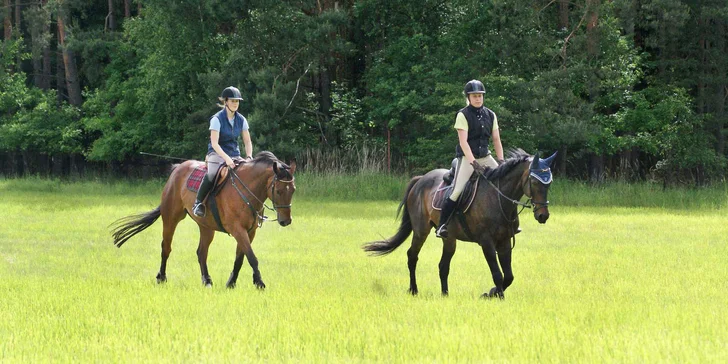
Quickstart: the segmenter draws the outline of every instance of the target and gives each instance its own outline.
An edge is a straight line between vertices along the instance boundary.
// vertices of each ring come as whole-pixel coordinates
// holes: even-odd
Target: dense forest
[[[301,167],[321,171],[332,165],[345,172],[366,168],[378,171],[414,173],[448,165],[458,140],[453,128],[455,112],[466,104],[461,90],[468,79],[481,79],[486,86],[485,105],[497,112],[504,147],[519,147],[531,153],[559,151],[556,175],[596,182],[607,180],[644,181],[701,185],[725,179],[728,125],[728,2],[724,0],[295,0],[106,0],[2,0],[3,38],[0,63],[0,175],[83,175],[92,171],[117,175],[146,175],[171,161],[140,152],[183,158],[203,159],[209,138],[208,123],[223,87],[235,85],[243,94],[240,110],[249,120],[255,151],[270,150],[283,160],[297,159]]]

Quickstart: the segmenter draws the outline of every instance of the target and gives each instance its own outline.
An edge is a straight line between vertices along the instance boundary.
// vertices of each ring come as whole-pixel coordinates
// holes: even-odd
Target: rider
[[[207,168],[207,173],[200,186],[193,208],[193,214],[199,217],[204,217],[206,210],[202,202],[213,185],[213,180],[222,164],[232,168],[235,166],[234,160],[239,161],[243,160],[240,152],[238,135],[242,135],[247,159],[251,159],[253,150],[248,123],[245,117],[237,112],[240,100],[242,100],[241,93],[237,88],[231,86],[224,89],[218,99],[223,104],[218,104],[222,109],[210,118],[210,141],[206,158]]]
[[[496,114],[491,110],[483,106],[485,90],[483,83],[478,80],[472,80],[466,83],[464,90],[468,105],[457,113],[454,127],[457,131],[459,143],[456,149],[456,155],[458,159],[452,193],[445,201],[441,211],[439,225],[436,232],[437,237],[447,237],[447,222],[455,209],[457,201],[472,173],[477,169],[481,174],[484,170],[484,166],[495,168],[503,161],[504,157]],[[492,156],[487,144],[492,139],[498,162]]]

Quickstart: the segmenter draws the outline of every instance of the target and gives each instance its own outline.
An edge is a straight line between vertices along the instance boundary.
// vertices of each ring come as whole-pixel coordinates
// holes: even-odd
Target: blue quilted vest
[[[227,117],[226,109],[223,109],[215,115],[220,122],[220,128],[218,144],[228,156],[233,157],[239,156],[241,155],[239,147],[239,138],[242,132],[245,121],[244,117],[240,113],[236,112],[234,118],[234,122],[232,126]],[[215,152],[210,142],[208,145],[208,154]]]

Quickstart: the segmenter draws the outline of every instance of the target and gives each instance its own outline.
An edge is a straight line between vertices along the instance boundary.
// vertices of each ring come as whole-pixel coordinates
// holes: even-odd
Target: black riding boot
[[[205,176],[202,180],[199,190],[198,189],[196,200],[193,206],[193,215],[200,217],[204,217],[206,212],[205,206],[202,202],[210,190],[213,186],[213,182],[211,181]]]
[[[442,238],[448,238],[447,224],[451,216],[455,209],[457,202],[453,201],[449,198],[446,198],[442,207],[440,219],[438,228],[436,231],[436,236]]]

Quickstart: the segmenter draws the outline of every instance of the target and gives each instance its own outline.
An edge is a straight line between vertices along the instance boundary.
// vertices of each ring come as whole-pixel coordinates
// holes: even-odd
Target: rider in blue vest
[[[450,196],[444,201],[441,212],[439,225],[436,231],[437,237],[447,237],[447,222],[454,211],[460,196],[472,174],[476,169],[482,173],[485,166],[496,168],[504,159],[503,149],[500,138],[497,116],[494,112],[483,105],[484,101],[485,88],[481,81],[471,80],[464,86],[464,93],[467,99],[468,106],[458,111],[454,127],[457,131],[459,143],[456,149],[456,155],[458,162],[453,183],[454,187]],[[492,157],[489,148],[489,143],[492,140],[498,162]]]
[[[242,100],[241,93],[237,88],[231,86],[224,89],[218,99],[223,103],[218,105],[223,109],[210,118],[210,141],[206,158],[207,168],[207,173],[200,186],[193,209],[193,214],[199,217],[204,217],[206,210],[202,202],[213,186],[213,180],[220,167],[224,165],[233,168],[235,164],[234,160],[243,161],[239,147],[239,136],[242,136],[244,144],[246,157],[251,160],[253,150],[248,123],[244,116],[237,112],[240,100]]]

